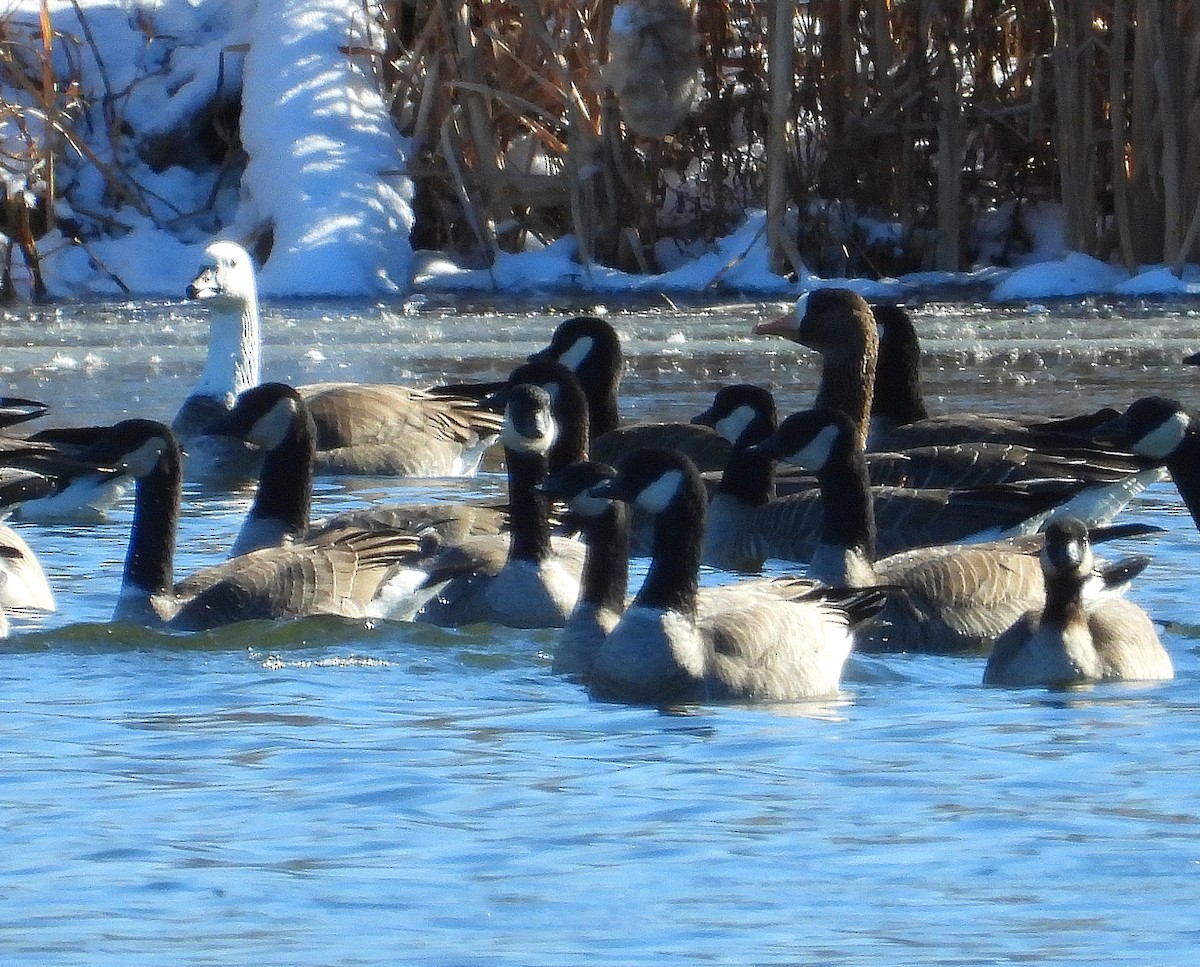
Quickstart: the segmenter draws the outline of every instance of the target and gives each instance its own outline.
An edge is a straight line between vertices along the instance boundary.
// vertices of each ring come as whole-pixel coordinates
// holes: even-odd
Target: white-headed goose
[[[474,472],[484,451],[495,440],[501,420],[472,401],[449,398],[394,384],[323,383],[298,388],[308,405],[316,430],[317,452],[314,466],[318,473],[431,476],[469,475]],[[213,441],[200,442],[208,425],[230,410],[238,394],[259,383],[261,334],[255,272],[249,254],[238,244],[221,240],[206,247],[204,266],[186,291],[189,298],[204,301],[210,311],[210,339],[205,367],[200,380],[174,419],[173,428],[187,444],[196,464],[214,462],[218,469],[196,466],[195,473],[253,477],[253,461],[244,453],[206,449]]]
[[[814,588],[803,582],[755,582],[740,595],[733,585],[728,608],[699,616],[698,582],[707,500],[704,484],[693,462],[675,450],[635,451],[624,459],[617,477],[590,490],[593,495],[622,500],[653,516],[655,532],[652,560],[641,590],[596,654],[588,686],[597,698],[655,704],[716,700],[795,700],[832,695],[838,690],[843,667],[853,646],[856,629],[878,612],[885,594]]]
[[[984,671],[985,685],[1064,687],[1092,682],[1169,680],[1175,677],[1172,662],[1146,612],[1135,604],[1112,594],[1095,595],[1092,590],[1110,591],[1095,569],[1087,528],[1076,518],[1064,518],[1047,525],[1041,559],[1045,588],[1045,604],[1025,614],[997,639]]]
[[[506,388],[505,421],[501,436],[507,466],[509,531],[505,534],[471,537],[444,547],[418,566],[426,573],[418,588],[414,620],[454,627],[484,622],[519,628],[563,627],[578,599],[584,549],[578,542],[552,539],[548,497],[537,489],[547,476],[559,431],[552,394],[542,387],[523,382]],[[571,381],[583,424],[575,427],[580,434],[573,460],[561,454],[561,466],[586,456],[586,404],[576,381]]]
[[[824,499],[814,480],[787,478],[788,492],[774,497],[774,457],[754,445],[768,438],[775,429],[774,401],[766,390],[745,384],[719,390],[710,409],[695,417],[728,436],[733,444],[730,460],[712,496],[704,545],[704,563],[729,570],[757,571],[767,559],[808,562],[819,543],[822,528]],[[876,543],[881,554],[951,542],[976,541],[1033,532],[1048,515],[1083,486],[1075,481],[1035,480],[1005,486],[965,488],[913,488],[878,485],[872,489]]]
[[[89,450],[86,456],[106,466],[120,466],[136,479],[132,530],[115,618],[155,626],[164,625],[185,630],[198,630],[249,619],[271,619],[330,613],[354,618],[368,614],[371,603],[398,564],[416,551],[416,541],[407,535],[347,530],[312,542],[258,550],[199,571],[176,584],[172,577],[182,481],[182,456],[174,436],[166,425],[149,420],[127,420],[112,426]]]
[[[773,436],[753,450],[806,468],[816,474],[822,491],[823,511],[819,544],[813,553],[808,575],[836,585],[860,586],[887,585],[903,591],[890,599],[879,622],[864,632],[859,643],[863,649],[946,653],[988,650],[996,638],[1025,612],[1042,604],[1045,586],[1035,552],[1040,548],[1040,534],[1015,541],[931,546],[876,558],[877,535],[872,495],[856,424],[843,412],[821,408],[788,416]]]

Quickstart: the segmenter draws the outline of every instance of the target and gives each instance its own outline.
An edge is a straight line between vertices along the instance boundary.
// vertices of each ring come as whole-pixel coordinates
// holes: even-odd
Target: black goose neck
[[[739,437],[728,459],[717,487],[717,492],[735,498],[741,503],[753,506],[760,506],[767,503],[774,494],[776,462],[773,458],[748,449],[767,439],[776,430],[775,421],[761,415],[749,424]]]
[[[135,587],[153,595],[166,592],[173,587],[173,569],[177,526],[182,490],[181,456],[177,447],[169,446],[163,453],[154,469],[136,481],[133,520],[129,545],[126,557],[123,582],[126,587]]]
[[[636,601],[639,605],[677,611],[691,616],[695,616],[706,514],[707,500],[702,481],[688,474],[679,495],[655,518],[652,543],[652,561]]]
[[[1172,478],[1181,497],[1188,509],[1196,526],[1200,527],[1200,432],[1190,428],[1181,443],[1165,461]]]
[[[1076,573],[1062,573],[1047,576],[1045,584],[1046,598],[1043,610],[1043,621],[1056,625],[1064,625],[1078,616],[1082,616],[1084,610],[1082,600],[1084,576]]]
[[[284,440],[265,455],[260,473],[259,484],[250,513],[251,517],[281,521],[293,536],[302,533],[308,526],[311,509],[316,430],[311,418],[305,413],[302,418],[294,420]]]
[[[622,501],[611,501],[608,509],[597,517],[589,519],[583,528],[587,547],[581,582],[580,600],[617,613],[623,610],[628,582],[628,564],[630,537],[629,509]]]
[[[924,400],[920,374],[920,348],[910,322],[891,324],[900,326],[907,325],[909,331],[897,333],[887,333],[880,342],[871,407],[872,418],[891,426],[905,425],[929,418],[929,412]]]
[[[604,433],[617,428],[619,423],[618,389],[620,377],[619,360],[615,371],[612,363],[588,358],[576,372],[586,399],[589,418],[589,438],[593,440]]]
[[[829,546],[860,550],[873,563],[876,553],[876,530],[872,495],[865,454],[860,449],[846,446],[836,449],[825,466],[817,475],[823,508],[822,543]]]
[[[589,428],[590,424],[587,399],[577,381],[573,379],[561,383],[553,404],[553,415],[558,430],[547,457],[548,472],[555,472],[587,458],[589,451]]]
[[[536,489],[547,477],[547,457],[541,454],[505,449],[508,478],[509,512],[511,540],[508,560],[540,563],[549,558],[551,551],[551,530],[549,520],[550,500]]]

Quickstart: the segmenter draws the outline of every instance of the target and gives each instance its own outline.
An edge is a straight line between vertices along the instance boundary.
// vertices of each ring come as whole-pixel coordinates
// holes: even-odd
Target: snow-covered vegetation
[[[920,3],[846,5],[828,0],[799,5],[690,4],[685,0],[468,0],[458,5],[416,0],[380,5],[360,0],[161,0],[17,0],[0,19],[0,229],[15,245],[0,273],[9,297],[177,296],[203,245],[218,236],[237,239],[257,255],[265,296],[379,296],[426,288],[790,293],[833,281],[891,293],[950,282],[987,286],[996,299],[1193,291],[1200,224],[1200,149],[1189,135],[1200,87],[1183,54],[1200,40],[1200,24],[1173,18],[1168,5],[1056,5],[1047,0],[964,6],[961,17],[930,16]]]

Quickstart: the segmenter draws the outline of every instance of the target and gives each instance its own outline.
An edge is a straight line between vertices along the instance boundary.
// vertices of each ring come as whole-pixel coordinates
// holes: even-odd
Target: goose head
[[[847,346],[858,348],[869,342],[873,352],[877,349],[878,334],[871,308],[863,297],[851,290],[842,288],[821,288],[808,292],[799,298],[791,311],[775,319],[756,324],[754,332],[761,335],[778,335],[825,354],[832,352],[845,354]]]
[[[617,334],[611,324],[596,316],[579,316],[563,322],[555,329],[547,346],[527,357],[530,361],[549,360],[559,362],[578,373],[592,366],[602,366],[606,370],[612,370],[615,361],[616,371],[619,375],[622,358],[622,352]]]
[[[121,471],[141,481],[157,471],[173,469],[178,474],[180,458],[180,451],[173,433],[165,424],[145,419],[130,419],[118,423],[104,430],[95,441],[77,456],[80,461]]]
[[[550,471],[560,469],[587,456],[589,436],[589,403],[579,379],[571,369],[559,362],[547,359],[524,363],[513,370],[509,377],[508,387],[498,395],[506,400],[513,387],[524,384],[540,387],[548,394],[553,419],[556,425],[556,435],[553,448],[548,455]]]
[[[208,428],[207,434],[235,437],[266,451],[275,450],[300,429],[307,427],[312,436],[312,420],[300,395],[294,388],[282,383],[272,382],[259,385],[241,393],[231,411]]]
[[[1149,396],[1136,400],[1119,416],[1096,428],[1092,434],[1098,441],[1123,446],[1140,456],[1159,461],[1165,461],[1174,455],[1188,436],[1194,423],[1193,418],[1177,400],[1156,396]]]
[[[186,288],[188,299],[207,302],[212,309],[240,313],[248,306],[257,306],[257,293],[255,272],[250,255],[243,247],[232,241],[216,241],[205,247],[199,273]]]
[[[617,333],[610,323],[596,316],[579,316],[565,321],[556,328],[547,347],[529,356],[529,362],[550,361],[560,363],[576,374],[586,398],[589,414],[589,434],[594,437],[615,428],[620,423],[617,395],[624,364],[623,354]]]
[[[774,398],[770,391],[752,384],[736,384],[717,391],[712,406],[691,419],[691,423],[712,427],[725,439],[736,447],[749,445],[761,441],[774,430],[777,422],[777,410]]]
[[[686,503],[698,503],[701,515],[707,500],[702,479],[693,462],[680,452],[664,448],[647,448],[633,451],[622,461],[615,476],[590,488],[589,493],[595,497],[604,497],[623,501],[652,516],[662,515],[670,508]]]
[[[545,388],[527,383],[521,383],[507,388],[504,421],[499,440],[506,449],[518,454],[531,454],[543,457],[548,454],[555,440],[558,431],[552,411],[551,395]]]
[[[840,411],[828,408],[817,408],[790,415],[780,425],[777,431],[761,443],[751,448],[751,452],[789,463],[811,472],[819,474],[836,461],[860,449],[857,438],[857,429],[848,416]]]
[[[566,503],[571,512],[583,518],[597,518],[603,516],[612,504],[612,499],[594,494],[593,490],[616,476],[616,470],[607,464],[591,461],[579,461],[552,473],[538,488],[546,496]]]
[[[1066,517],[1053,520],[1044,530],[1044,543],[1040,556],[1043,572],[1050,578],[1071,579],[1080,583],[1093,572],[1094,564],[1088,532],[1083,522],[1074,517]]]

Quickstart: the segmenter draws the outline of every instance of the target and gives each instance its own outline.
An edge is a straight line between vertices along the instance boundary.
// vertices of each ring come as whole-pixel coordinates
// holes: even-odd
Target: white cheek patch
[[[715,428],[723,438],[732,443],[736,443],[755,417],[756,413],[751,406],[742,405],[738,407],[731,413],[721,419],[715,424]]]
[[[594,345],[594,337],[584,336],[574,341],[568,349],[558,357],[558,361],[569,369],[575,371],[591,353]]]
[[[525,435],[516,428],[510,416],[506,414],[504,425],[500,434],[500,444],[517,452],[542,453],[548,452],[557,434],[556,425],[547,412],[536,417],[537,435],[532,437]]]
[[[787,462],[791,463],[813,472],[823,469],[829,460],[839,436],[839,428],[831,425],[823,428],[816,434],[810,442],[787,458]]]
[[[131,475],[139,478],[147,475],[154,470],[160,458],[167,448],[166,442],[160,437],[153,437],[125,457],[123,463]]]
[[[269,412],[254,423],[246,437],[249,442],[265,449],[272,449],[280,444],[290,430],[297,415],[297,409],[295,401],[291,399],[283,399],[276,403]]]
[[[803,319],[807,312],[810,293],[806,293],[797,299],[794,309],[794,314],[797,322]]]
[[[1138,454],[1153,459],[1163,460],[1169,457],[1183,441],[1190,427],[1190,419],[1186,413],[1176,412],[1162,424],[1134,442],[1132,449]]]
[[[683,481],[683,473],[678,470],[671,470],[664,473],[656,480],[641,490],[636,496],[635,503],[642,510],[652,515],[660,513],[669,505],[679,492]]]

